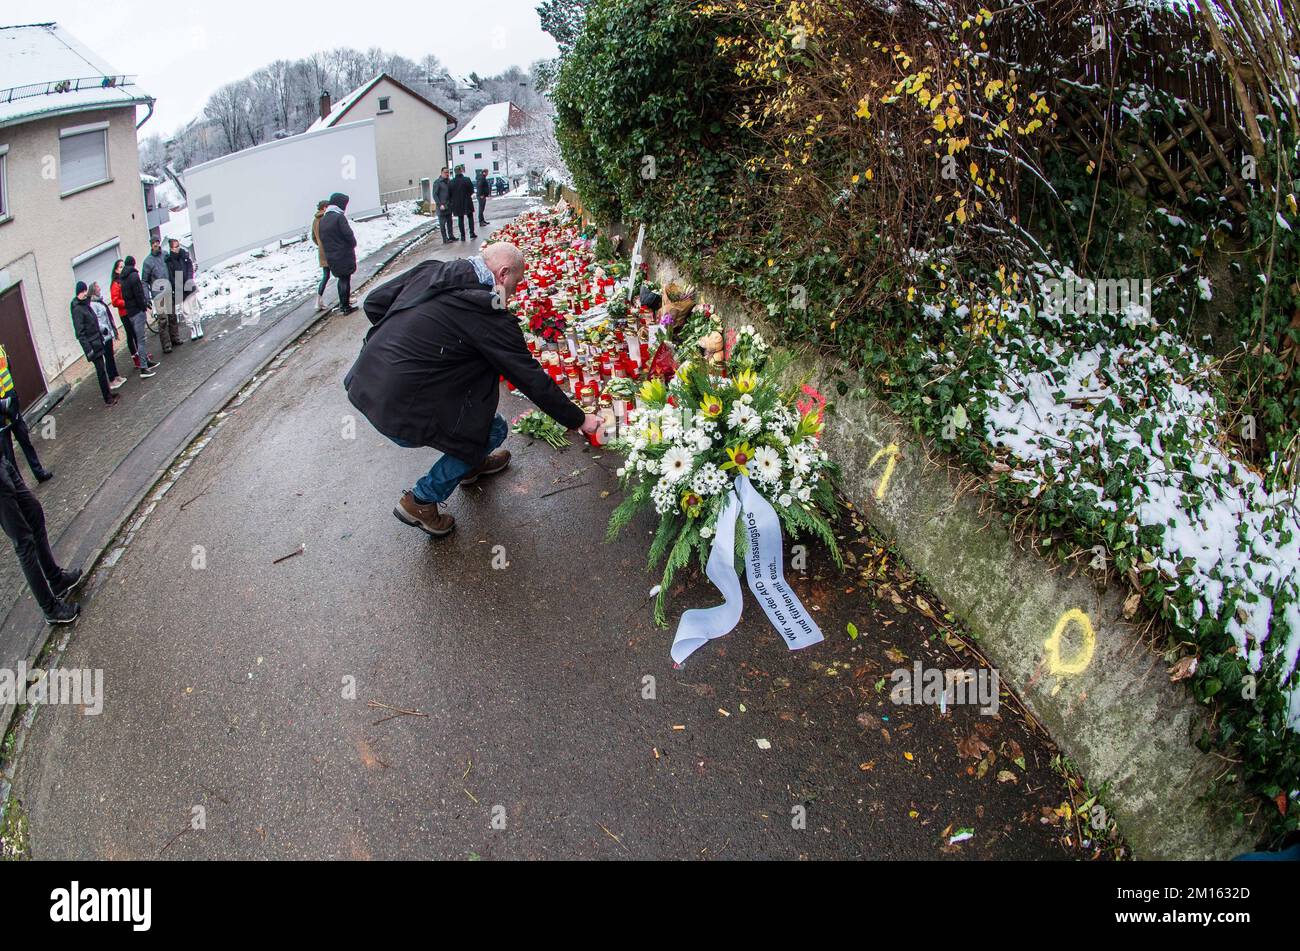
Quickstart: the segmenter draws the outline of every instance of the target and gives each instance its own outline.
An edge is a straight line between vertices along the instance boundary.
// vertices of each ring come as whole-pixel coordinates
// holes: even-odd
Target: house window
[[[108,122],[62,130],[60,134],[60,185],[62,194],[66,195],[109,181],[107,138]]]
[[[492,164],[493,171],[495,172],[499,170],[499,162],[495,161]]]
[[[0,145],[0,222],[7,221],[10,217],[7,195],[7,159],[8,145]]]
[[[499,150],[498,147],[498,143],[495,141],[493,141],[492,146],[492,150],[495,152]]]
[[[390,97],[380,97],[378,101],[379,105],[379,113],[387,112],[391,111],[390,104]]]
[[[479,160],[481,160],[482,156],[482,153],[474,153],[474,159]]]
[[[464,147],[465,146],[462,145],[458,146],[458,154],[460,155],[464,155]]]

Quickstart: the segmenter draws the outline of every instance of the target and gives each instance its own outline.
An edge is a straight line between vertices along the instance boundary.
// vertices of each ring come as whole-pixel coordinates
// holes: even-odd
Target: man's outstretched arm
[[[512,316],[495,316],[484,319],[482,331],[473,342],[493,367],[544,412],[567,428],[591,431],[591,419],[599,421],[599,417],[590,417],[568,397],[541,367],[525,346],[522,334]]]

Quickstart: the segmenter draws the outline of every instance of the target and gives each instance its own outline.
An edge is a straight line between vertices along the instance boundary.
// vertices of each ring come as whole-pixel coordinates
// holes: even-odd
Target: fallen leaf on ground
[[[966,758],[980,759],[991,749],[976,733],[956,742],[959,754]]]
[[[1125,601],[1123,607],[1123,615],[1125,619],[1131,619],[1135,614],[1141,602],[1141,596],[1139,592],[1133,592]]]
[[[1198,666],[1199,658],[1195,656],[1189,656],[1181,659],[1168,670],[1170,681],[1175,683],[1190,677],[1195,673]]]

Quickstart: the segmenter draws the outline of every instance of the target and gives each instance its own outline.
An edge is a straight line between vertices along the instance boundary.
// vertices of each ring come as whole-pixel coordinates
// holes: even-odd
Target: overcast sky
[[[431,52],[455,75],[496,73],[510,65],[526,67],[536,60],[556,55],[553,39],[541,31],[533,0],[498,0],[470,3],[441,0],[383,0],[369,3],[334,0],[211,0],[168,2],[131,0],[2,0],[0,22],[5,25],[54,21],[62,24],[121,73],[137,75],[143,89],[158,100],[154,115],[140,132],[166,135],[199,114],[210,92],[277,59],[294,59],[341,45],[364,49],[375,46],[416,60]],[[337,100],[349,90],[329,90]]]

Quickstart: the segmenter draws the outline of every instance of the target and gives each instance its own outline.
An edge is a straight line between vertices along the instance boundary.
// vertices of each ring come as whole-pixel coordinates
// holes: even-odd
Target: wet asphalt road
[[[828,641],[799,653],[788,652],[749,598],[741,626],[674,671],[668,653],[672,633],[654,628],[646,595],[655,579],[644,571],[648,523],[605,545],[603,525],[618,499],[615,457],[576,443],[562,453],[512,435],[512,469],[452,498],[458,531],[438,542],[396,521],[390,510],[436,455],[393,446],[354,413],[340,384],[366,327],[360,314],[328,321],[224,419],[112,568],[104,570],[61,665],[104,669],[106,698],[101,716],[54,706],[36,716],[13,788],[30,820],[34,858],[1072,858],[1041,815],[1063,799],[1063,782],[1047,765],[1053,749],[1005,701],[997,719],[973,710],[894,706],[882,678],[913,661],[962,667],[929,618],[869,593],[815,552],[795,587],[817,613]],[[669,613],[716,602],[716,591],[697,575],[674,596]],[[511,417],[531,407],[503,390],[501,412]],[[963,828],[974,837],[951,846],[947,836]],[[850,620],[863,632],[855,642],[844,633]]]

